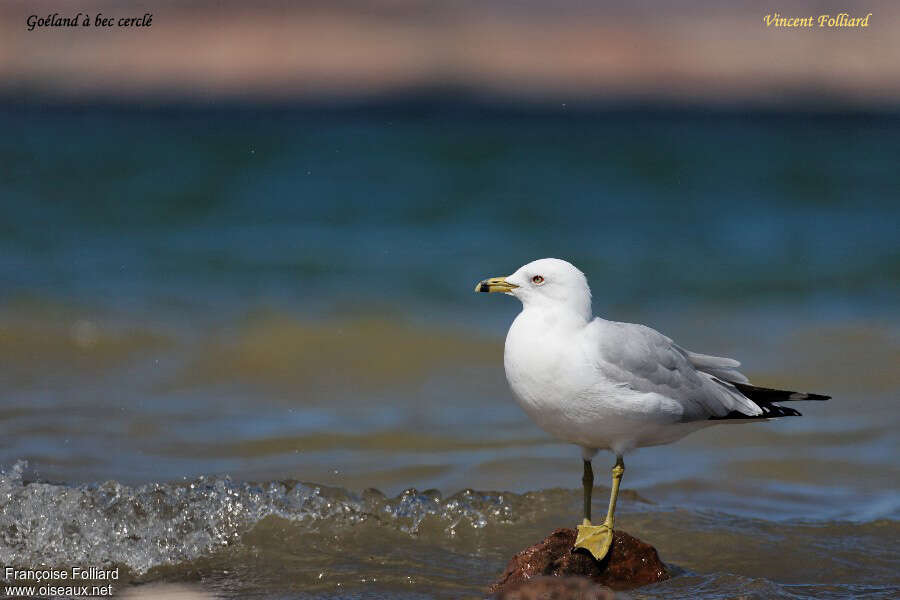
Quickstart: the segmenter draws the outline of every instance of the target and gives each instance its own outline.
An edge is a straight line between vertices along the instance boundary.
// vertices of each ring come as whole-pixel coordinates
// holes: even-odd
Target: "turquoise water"
[[[309,112],[199,111],[6,110],[2,115],[2,272],[5,298],[27,297],[157,315],[194,309],[203,314],[251,310],[262,304],[284,305],[298,312],[391,309],[405,315],[410,304],[455,326],[473,310],[467,284],[488,272],[507,272],[534,256],[567,256],[592,276],[598,312],[635,312],[710,305],[831,316],[890,316],[898,298],[897,196],[900,119],[886,117],[743,116],[711,113],[516,113],[470,110]],[[478,308],[481,318],[503,330],[496,317],[508,308]]]
[[[898,470],[900,307],[900,119],[890,115],[751,114],[725,111],[624,111],[425,103],[338,109],[7,107],[0,110],[0,464],[0,564],[77,561],[122,565],[132,581],[190,580],[230,597],[448,597],[475,596],[518,548],[579,517],[580,454],[544,436],[512,402],[502,374],[502,339],[517,309],[514,299],[472,294],[473,283],[546,255],[567,258],[589,275],[597,315],[653,325],[690,349],[739,357],[754,382],[833,394],[832,402],[800,406],[804,419],[707,430],[669,447],[640,451],[628,460],[621,526],[655,545],[681,575],[636,597],[888,597],[897,586]],[[772,545],[791,549],[791,566],[770,551]],[[328,545],[345,535],[355,546]]]

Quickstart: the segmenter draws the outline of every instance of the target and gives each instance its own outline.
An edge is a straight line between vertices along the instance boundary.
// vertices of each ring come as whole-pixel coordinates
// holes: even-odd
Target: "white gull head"
[[[569,310],[589,321],[592,317],[591,292],[584,274],[578,269],[567,261],[554,258],[543,258],[529,263],[519,268],[515,273],[505,278],[506,282],[515,286],[506,293],[518,298],[526,309],[535,308],[555,310]]]

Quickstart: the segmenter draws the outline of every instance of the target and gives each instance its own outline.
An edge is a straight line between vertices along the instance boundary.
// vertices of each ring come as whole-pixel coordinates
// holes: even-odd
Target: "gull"
[[[527,263],[510,276],[485,279],[477,284],[475,292],[502,293],[518,298],[524,306],[508,330],[504,352],[505,373],[513,395],[527,414],[543,429],[556,438],[582,447],[584,519],[577,529],[575,548],[584,548],[600,561],[607,555],[612,542],[616,502],[624,470],[624,454],[636,448],[672,443],[691,433],[716,424],[757,422],[779,417],[800,416],[799,411],[775,403],[797,400],[828,400],[829,396],[753,386],[739,370],[738,360],[691,352],[657,331],[644,325],[609,321],[592,315],[591,292],[584,274],[569,262],[551,257]],[[591,524],[592,460],[599,450],[609,450],[616,456],[608,511],[603,524]]]

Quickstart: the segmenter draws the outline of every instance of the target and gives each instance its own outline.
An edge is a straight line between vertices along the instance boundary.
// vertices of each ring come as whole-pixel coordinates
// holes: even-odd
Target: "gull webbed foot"
[[[575,544],[575,548],[582,548],[588,551],[596,560],[600,561],[604,559],[608,553],[612,543],[613,535],[613,530],[610,524],[606,523],[599,525],[592,525],[589,520],[585,519],[583,523],[577,527],[577,535]]]

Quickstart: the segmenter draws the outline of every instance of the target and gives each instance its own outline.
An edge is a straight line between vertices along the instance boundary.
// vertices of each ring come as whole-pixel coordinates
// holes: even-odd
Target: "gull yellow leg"
[[[612,543],[613,533],[614,514],[620,483],[624,473],[624,463],[621,456],[617,456],[616,463],[612,470],[612,485],[608,511],[605,521],[600,525],[592,525],[590,521],[590,501],[591,491],[588,487],[588,480],[592,488],[593,476],[589,460],[585,462],[585,474],[583,478],[585,506],[585,517],[582,525],[578,526],[575,547],[587,549],[596,560],[602,560],[607,554]]]

